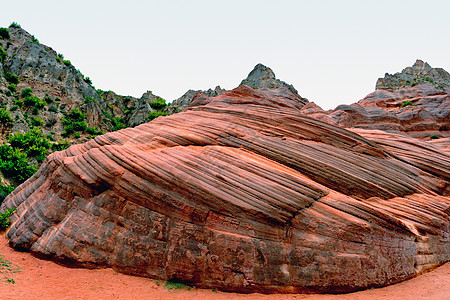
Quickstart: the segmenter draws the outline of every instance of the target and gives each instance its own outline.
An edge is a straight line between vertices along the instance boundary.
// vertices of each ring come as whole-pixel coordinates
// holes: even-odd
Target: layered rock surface
[[[254,90],[244,85],[215,98],[198,95],[185,112],[157,119],[150,123],[97,137],[90,141],[50,155],[38,172],[5,200],[0,210],[17,207],[7,234],[12,246],[67,263],[89,266],[109,266],[126,273],[182,282],[202,287],[244,292],[345,292],[393,283],[413,277],[450,259],[450,157],[437,146],[408,137],[380,131],[357,129],[352,132],[300,114],[303,104],[295,97],[284,97],[286,88]]]

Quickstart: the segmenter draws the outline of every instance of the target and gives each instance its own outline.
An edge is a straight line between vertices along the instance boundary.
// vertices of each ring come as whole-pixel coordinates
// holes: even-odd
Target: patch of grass
[[[430,135],[430,139],[440,139],[440,137],[436,135],[432,135],[431,137]]]
[[[405,101],[401,103],[401,107],[405,107],[413,104],[412,103],[412,102],[408,100],[409,101]]]
[[[0,255],[0,274],[2,274],[6,282],[13,284],[16,283],[14,279],[10,277],[10,275],[21,271],[20,267],[8,260],[2,255]]]
[[[173,290],[191,290],[192,287],[175,281],[173,281],[169,280],[165,282],[164,287],[170,291]]]

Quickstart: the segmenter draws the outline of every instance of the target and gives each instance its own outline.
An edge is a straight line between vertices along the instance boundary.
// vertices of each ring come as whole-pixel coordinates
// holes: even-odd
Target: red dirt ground
[[[0,266],[0,299],[117,299],[191,299],[246,300],[305,299],[309,300],[322,299],[338,300],[343,299],[434,299],[450,299],[450,262],[430,272],[408,281],[387,287],[340,295],[307,295],[303,294],[291,295],[282,295],[242,294],[218,292],[200,289],[182,290],[168,290],[163,284],[151,279],[125,275],[110,269],[97,269],[93,270],[68,268],[49,261],[39,259],[28,253],[18,252],[9,247],[3,232],[0,236],[0,255],[20,267],[21,272],[13,273],[6,273]],[[7,282],[7,278],[13,279],[15,283]]]

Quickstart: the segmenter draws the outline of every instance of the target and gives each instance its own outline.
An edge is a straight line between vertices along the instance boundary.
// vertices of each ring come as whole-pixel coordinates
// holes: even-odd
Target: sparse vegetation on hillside
[[[9,217],[14,213],[15,209],[6,209],[4,213],[0,213],[0,231],[6,230],[9,226],[10,224]],[[0,266],[3,267],[5,266],[4,262],[1,258],[1,255],[0,258]]]

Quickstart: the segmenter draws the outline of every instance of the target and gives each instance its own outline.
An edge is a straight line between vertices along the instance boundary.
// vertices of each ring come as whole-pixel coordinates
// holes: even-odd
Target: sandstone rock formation
[[[187,283],[200,287],[243,292],[344,292],[390,284],[413,277],[450,259],[450,156],[438,146],[406,136],[375,130],[352,129],[354,132],[302,115],[300,111],[304,104],[290,91],[285,87],[255,90],[244,85],[214,98],[198,95],[185,112],[158,118],[150,123],[99,136],[90,141],[50,155],[37,173],[7,197],[0,209],[17,208],[7,235],[12,246],[67,263],[85,266],[109,266],[126,273]]]
[[[356,103],[349,105],[340,105],[333,110],[325,111],[313,104],[307,105],[302,109],[302,113],[329,123],[347,128],[377,129],[390,132],[405,133],[416,138],[427,140],[431,137],[450,138],[450,75],[444,70],[439,68],[433,69],[427,64],[419,60],[412,66],[392,76],[377,80],[377,90]],[[430,76],[434,80],[418,82],[412,86],[403,87],[406,79],[414,75],[418,78],[422,76]]]

